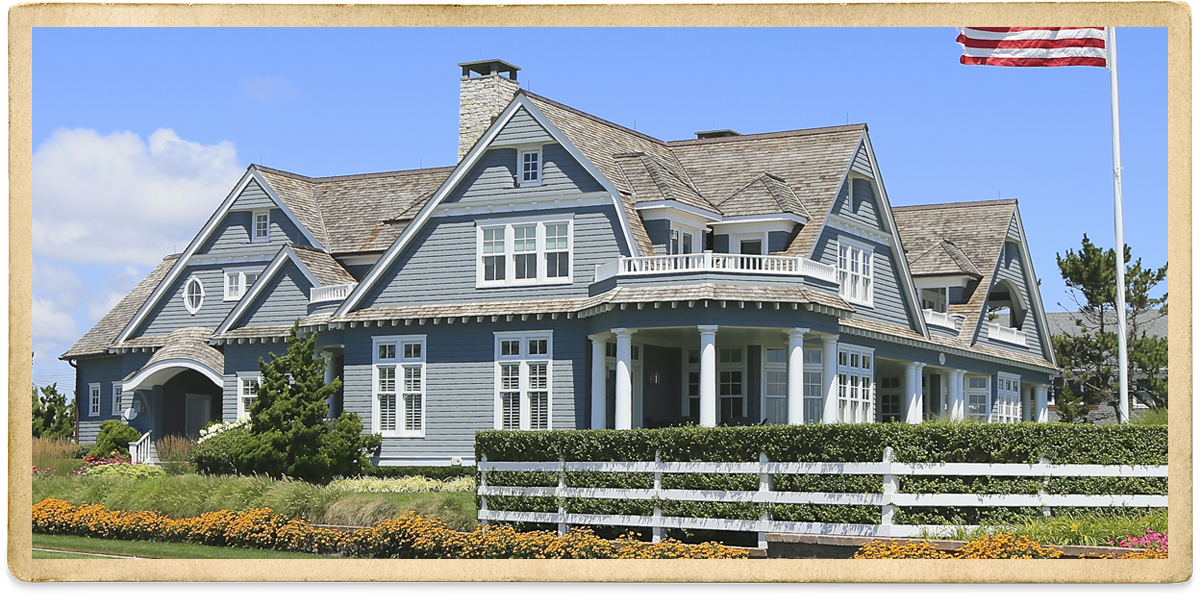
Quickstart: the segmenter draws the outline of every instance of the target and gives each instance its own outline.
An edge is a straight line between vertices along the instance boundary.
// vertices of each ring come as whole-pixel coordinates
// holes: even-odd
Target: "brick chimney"
[[[460,161],[474,145],[511,101],[520,87],[517,81],[517,72],[519,67],[497,59],[459,63],[462,70],[462,76],[460,86],[460,138],[458,156]]]

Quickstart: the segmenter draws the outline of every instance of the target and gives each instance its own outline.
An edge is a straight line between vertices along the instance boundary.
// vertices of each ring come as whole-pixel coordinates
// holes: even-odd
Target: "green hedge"
[[[656,429],[528,432],[516,431],[481,431],[476,434],[476,459],[494,461],[653,461],[657,452],[662,461],[756,462],[762,452],[775,462],[880,462],[884,447],[892,446],[896,462],[1003,463],[1036,463],[1045,456],[1053,464],[1166,465],[1167,451],[1167,426],[1124,425],[931,423],[916,425],[888,423],[882,424],[725,427],[714,428],[688,427]],[[899,478],[899,490],[905,493],[1038,493],[1042,478],[909,476]],[[934,524],[992,524],[1041,515],[1041,509],[939,507],[898,510],[897,523]],[[1166,494],[1166,479],[1054,478],[1046,486],[1047,493],[1104,494]],[[782,475],[775,478],[776,491],[881,493],[882,476]],[[880,523],[878,506],[775,505],[767,507],[773,519],[853,523]],[[685,501],[658,501],[663,515],[756,519],[763,509],[753,504]],[[758,490],[758,475],[663,474],[662,487],[670,489]],[[654,503],[642,501],[564,499],[566,509],[575,513],[652,514]],[[653,487],[651,474],[569,473],[567,484],[573,487]],[[556,473],[488,473],[488,485],[556,486]],[[557,510],[548,499],[488,497],[489,509],[534,511]],[[1133,514],[1140,509],[1058,509],[1054,512]]]

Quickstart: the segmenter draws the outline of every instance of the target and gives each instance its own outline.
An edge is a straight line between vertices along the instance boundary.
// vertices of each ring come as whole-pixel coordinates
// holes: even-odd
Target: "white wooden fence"
[[[661,539],[663,529],[692,529],[757,532],[760,547],[765,547],[766,533],[784,533],[906,537],[952,533],[961,526],[894,524],[895,510],[900,507],[1041,507],[1047,515],[1051,507],[1167,507],[1166,495],[994,494],[906,494],[899,491],[898,476],[1006,476],[1045,478],[1052,477],[1116,477],[1167,478],[1167,466],[1080,465],[962,463],[893,463],[893,449],[888,447],[879,463],[819,463],[771,462],[762,454],[758,463],[690,462],[579,462],[489,462],[484,455],[479,463],[481,503],[478,518],[485,526],[489,521],[555,523],[561,535],[569,525],[610,526],[652,528],[654,541]],[[561,503],[557,513],[488,510],[488,496],[509,496],[635,500],[671,500],[717,502],[750,502],[764,505],[764,516],[756,520],[721,519],[665,516],[655,507],[653,516],[610,515],[567,513]],[[766,513],[766,504],[868,505],[881,507],[881,525],[861,524],[772,521]],[[773,475],[883,475],[882,493],[775,492]],[[661,478],[663,474],[752,474],[760,477],[759,491],[662,489]],[[569,472],[652,473],[655,478],[652,489],[566,487],[565,474]],[[557,487],[489,486],[488,474],[498,472],[548,472],[558,474]]]

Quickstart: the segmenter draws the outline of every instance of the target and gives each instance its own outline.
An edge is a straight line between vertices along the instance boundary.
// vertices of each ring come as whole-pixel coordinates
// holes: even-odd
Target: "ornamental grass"
[[[708,558],[716,559],[748,558],[746,550],[725,547],[712,542],[692,546],[673,540],[649,544],[630,538],[613,541],[600,538],[587,529],[578,529],[561,536],[549,531],[518,532],[507,526],[481,527],[469,532],[454,531],[438,520],[408,511],[395,518],[381,521],[372,526],[349,531],[339,531],[310,525],[301,520],[289,518],[268,508],[258,508],[241,512],[220,510],[189,518],[173,519],[157,512],[108,510],[100,505],[76,506],[55,498],[47,498],[33,506],[33,531],[39,533],[69,534],[112,539],[190,542],[211,545],[269,549],[378,558]]]

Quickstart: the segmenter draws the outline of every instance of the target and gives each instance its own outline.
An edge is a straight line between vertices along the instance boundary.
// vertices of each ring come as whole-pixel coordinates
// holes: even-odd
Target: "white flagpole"
[[[1118,422],[1129,423],[1130,408],[1128,395],[1126,321],[1125,312],[1125,275],[1123,229],[1118,97],[1117,56],[1115,27],[1106,27],[1107,41],[1106,46],[1108,54],[1107,66],[1110,74],[1113,149],[1114,205],[1116,271],[1116,298],[1117,326],[1119,341],[1118,351],[1119,389]]]

